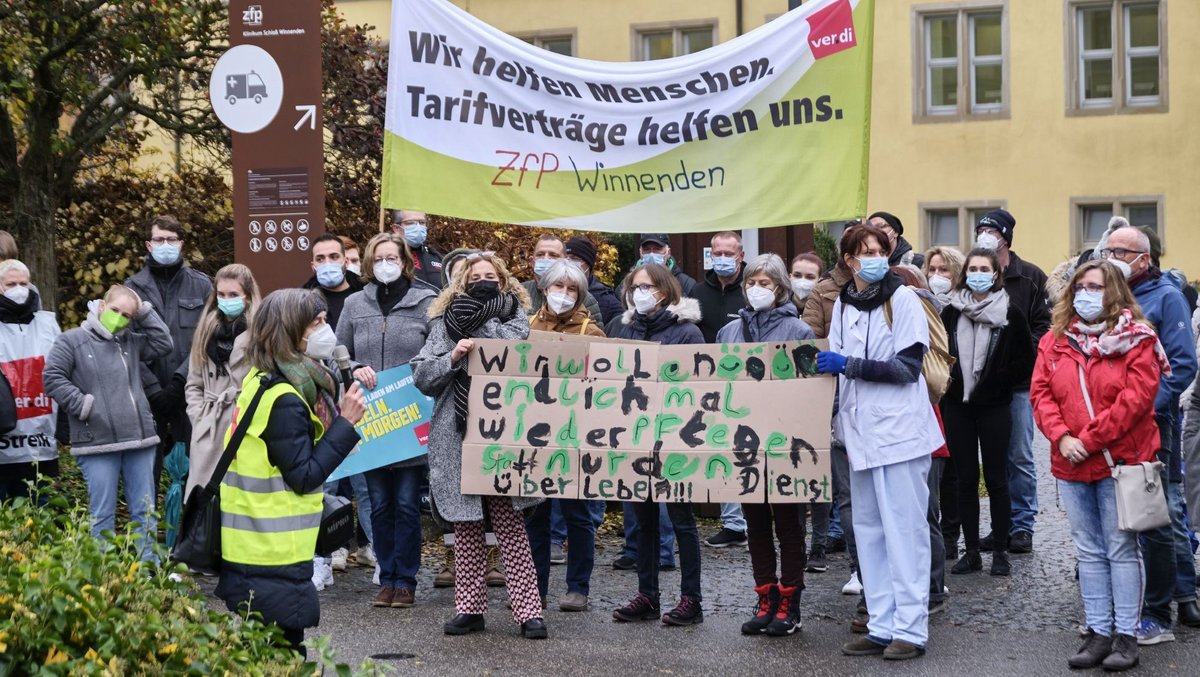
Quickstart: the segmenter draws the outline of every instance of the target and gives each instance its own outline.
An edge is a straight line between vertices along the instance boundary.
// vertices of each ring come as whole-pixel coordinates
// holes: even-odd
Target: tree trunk
[[[18,246],[21,260],[30,268],[32,282],[39,288],[43,309],[58,313],[58,284],[56,243],[56,214],[58,203],[50,170],[47,166],[43,171],[23,171],[11,218],[13,234]]]

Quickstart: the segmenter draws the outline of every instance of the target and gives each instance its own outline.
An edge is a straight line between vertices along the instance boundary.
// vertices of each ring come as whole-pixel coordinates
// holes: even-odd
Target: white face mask
[[[351,264],[347,263],[346,266],[346,270],[356,275],[361,275],[361,268],[359,264]]]
[[[28,286],[19,285],[4,291],[4,296],[17,305],[22,305],[27,301],[30,294],[30,290]]]
[[[1118,268],[1121,272],[1124,278],[1127,280],[1131,277],[1133,273],[1131,264],[1123,260],[1116,258],[1108,258],[1107,262]]]
[[[774,291],[760,286],[752,286],[745,290],[746,299],[752,309],[756,311],[761,311],[769,308],[773,306],[776,300]]]
[[[326,323],[312,333],[307,338],[307,346],[305,350],[306,355],[315,359],[322,360],[330,359],[337,343],[337,338],[332,328]]]
[[[928,283],[931,291],[936,294],[947,294],[952,288],[953,284],[950,279],[940,275],[935,274],[928,278]]]
[[[792,278],[791,283],[793,292],[799,299],[804,300],[809,296],[815,287],[817,281],[805,278]]]
[[[400,265],[385,260],[376,264],[373,269],[374,277],[383,284],[389,284],[400,278],[402,273],[402,269]]]
[[[655,309],[657,305],[656,293],[651,291],[638,289],[633,292],[632,297],[633,303],[636,311],[644,315]]]
[[[546,297],[548,306],[553,313],[557,315],[562,315],[574,309],[576,305],[576,299],[563,292],[550,292]]]
[[[977,235],[976,245],[977,247],[994,251],[998,250],[1001,242],[999,237],[989,232],[985,232]]]

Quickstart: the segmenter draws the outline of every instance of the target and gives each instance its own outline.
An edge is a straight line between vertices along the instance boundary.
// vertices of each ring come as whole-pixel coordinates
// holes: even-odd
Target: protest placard
[[[835,380],[815,372],[815,356],[824,341],[785,341],[765,343],[670,346],[608,339],[562,340],[561,335],[534,333],[525,341],[477,340],[467,365],[472,378],[462,462],[462,492],[472,494],[672,502],[829,502],[832,494],[829,472],[830,424]]]
[[[375,390],[364,390],[366,413],[355,427],[362,441],[329,477],[331,481],[426,454],[433,406],[433,401],[418,390],[413,383],[411,368],[407,363],[378,373]]]
[[[671,59],[625,63],[600,62],[558,55],[506,34],[444,0],[394,0],[384,141],[383,205],[488,221],[608,231],[639,232],[647,222],[664,232],[723,230],[733,221],[762,227],[852,218],[866,212],[874,0],[812,0],[750,32],[709,49]]]

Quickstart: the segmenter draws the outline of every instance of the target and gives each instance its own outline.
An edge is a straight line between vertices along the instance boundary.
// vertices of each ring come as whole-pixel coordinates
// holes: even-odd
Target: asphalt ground
[[[441,625],[454,614],[454,589],[434,589],[430,581],[441,565],[440,547],[427,547],[413,609],[378,609],[370,605],[378,588],[371,583],[372,569],[353,567],[335,574],[336,583],[321,593],[321,626],[308,630],[307,637],[329,634],[339,662],[357,665],[369,657],[401,674],[460,675],[707,675],[795,674],[802,675],[938,675],[981,676],[1070,674],[1065,661],[1080,644],[1077,628],[1082,619],[1081,601],[1074,577],[1074,551],[1048,468],[1048,444],[1038,436],[1035,452],[1038,458],[1040,511],[1033,554],[1011,556],[1014,571],[1009,579],[987,576],[988,555],[984,554],[984,572],[959,576],[947,574],[948,609],[932,617],[927,655],[912,661],[888,662],[876,657],[852,658],[841,655],[840,644],[853,638],[849,628],[857,598],[839,594],[850,573],[846,554],[831,554],[828,572],[808,575],[802,601],[803,630],[790,637],[741,636],[738,628],[750,615],[754,600],[748,552],[743,548],[703,549],[702,576],[705,622],[688,628],[669,628],[656,621],[622,625],[611,620],[611,611],[636,593],[636,573],[613,570],[610,562],[620,554],[619,514],[610,514],[598,540],[589,612],[560,613],[555,602],[564,591],[565,567],[553,567],[547,622],[550,638],[544,641],[523,640],[506,606],[505,589],[491,588],[486,632],[459,637],[444,636]],[[1176,628],[1177,642],[1142,648],[1140,674],[1200,675],[1200,631]],[[671,608],[678,597],[678,571],[662,573],[663,606]],[[710,535],[719,527],[715,521],[703,520],[701,537]],[[211,581],[201,582],[211,592]]]

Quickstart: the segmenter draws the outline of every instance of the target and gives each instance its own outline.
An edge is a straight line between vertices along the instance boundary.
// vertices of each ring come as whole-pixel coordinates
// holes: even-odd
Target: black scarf
[[[840,296],[843,304],[852,306],[863,312],[869,312],[880,307],[903,285],[903,280],[890,270],[880,282],[872,284],[860,292],[852,279],[843,287]]]
[[[404,297],[408,292],[411,286],[411,281],[407,278],[402,276],[389,284],[381,284],[377,282],[376,299],[383,315],[387,316]]]
[[[664,308],[652,316],[647,316],[640,313],[634,313],[633,325],[635,332],[634,340],[653,340],[652,337],[664,331],[677,323],[677,318],[674,312]]]
[[[217,325],[209,339],[206,346],[206,354],[216,367],[218,375],[225,375],[228,371],[228,365],[235,338],[246,330],[246,315],[242,314],[232,321],[218,321]]]
[[[38,294],[31,289],[25,303],[17,304],[10,299],[0,294],[0,323],[11,324],[31,324],[38,305]]]
[[[472,294],[470,290],[467,294],[460,294],[453,299],[443,316],[444,325],[448,336],[455,344],[462,339],[474,337],[476,332],[490,319],[510,317],[516,312],[518,305],[516,297],[509,293],[478,293]],[[462,368],[455,374],[453,394],[458,432],[465,432],[471,379],[466,369]]]

